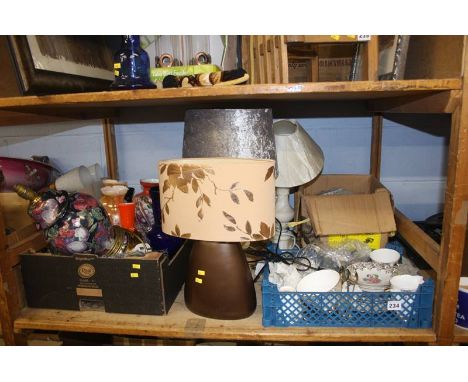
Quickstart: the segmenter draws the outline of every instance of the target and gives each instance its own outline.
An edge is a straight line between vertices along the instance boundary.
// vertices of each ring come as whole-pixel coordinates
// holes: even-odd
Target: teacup
[[[422,284],[424,281],[422,276],[412,275],[398,275],[390,278],[391,290],[393,292],[416,292],[420,284]]]
[[[394,265],[376,263],[374,262],[358,262],[346,267],[349,272],[349,281],[353,283],[358,284],[363,291],[383,291],[390,286],[390,281],[395,271]]]
[[[382,248],[374,250],[370,253],[370,257],[372,261],[377,263],[395,265],[400,259],[400,253],[397,251],[393,249],[387,248]]]

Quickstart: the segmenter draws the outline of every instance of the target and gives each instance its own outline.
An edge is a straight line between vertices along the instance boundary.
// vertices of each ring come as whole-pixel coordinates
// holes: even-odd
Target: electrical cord
[[[270,262],[281,262],[288,265],[292,265],[295,264],[298,271],[306,271],[312,269],[316,269],[312,265],[310,259],[305,256],[298,256],[294,253],[286,250],[282,250],[279,248],[279,244],[281,237],[283,233],[283,227],[280,221],[275,217],[276,222],[279,227],[279,231],[278,240],[276,243],[274,251],[267,248],[266,250],[254,250],[252,254],[259,257],[259,259],[248,261],[248,263],[258,263],[265,260],[265,263],[254,279],[254,282],[256,282],[267,264]]]

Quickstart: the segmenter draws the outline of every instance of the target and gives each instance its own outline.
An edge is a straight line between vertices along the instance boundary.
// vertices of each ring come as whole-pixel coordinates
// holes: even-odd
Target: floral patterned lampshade
[[[265,240],[271,238],[275,231],[275,194],[274,161],[269,159],[213,158],[187,158],[183,159],[166,160],[159,162],[159,172],[161,199],[162,225],[164,233],[184,238],[207,241],[232,242]]]

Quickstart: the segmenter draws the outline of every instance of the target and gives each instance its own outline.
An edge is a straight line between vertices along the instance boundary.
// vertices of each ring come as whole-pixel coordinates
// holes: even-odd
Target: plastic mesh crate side
[[[264,279],[262,285],[262,324],[265,326],[274,326],[274,318],[275,316],[273,310],[274,308],[272,303],[277,293],[272,286],[274,284],[269,283],[266,276],[264,274]]]
[[[434,288],[435,290],[434,282],[431,278],[421,285],[419,313],[419,328],[432,328],[433,307],[434,295]]]
[[[279,292],[276,286],[268,281],[269,269],[265,267],[262,285],[263,311],[263,317],[262,321],[264,326],[289,327],[293,326],[320,327],[393,327],[426,328],[432,327],[432,312],[434,289],[434,281],[429,279],[422,284],[416,292],[363,292],[351,293],[335,292],[319,293]],[[402,304],[402,311],[388,311],[387,306],[390,300],[400,300]]]
[[[412,303],[410,309],[406,308],[406,310],[409,316],[408,318],[407,325],[405,325],[409,328],[419,328],[420,305],[421,295],[420,290],[421,292],[421,287],[420,285],[415,293],[405,293],[405,296],[411,296]]]

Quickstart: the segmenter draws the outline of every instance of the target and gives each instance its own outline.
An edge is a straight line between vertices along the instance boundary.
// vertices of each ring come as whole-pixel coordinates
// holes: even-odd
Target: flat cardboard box
[[[159,252],[151,252],[142,257],[110,258],[103,258],[92,255],[63,256],[46,253],[21,254],[21,270],[27,303],[28,307],[39,308],[76,310],[98,310],[114,313],[121,313],[155,315],[163,315],[167,314],[184,282],[187,270],[189,253],[191,248],[191,242],[187,241],[171,259],[167,255]]]
[[[360,240],[369,244],[372,249],[383,247],[388,242],[388,237],[393,235],[396,231],[396,225],[394,217],[393,206],[390,192],[376,179],[370,175],[320,175],[317,179],[299,189],[299,210],[302,217],[309,217],[314,232],[322,240],[332,245],[337,244],[348,238]],[[343,189],[351,192],[351,195],[321,195],[319,194],[335,189]]]

